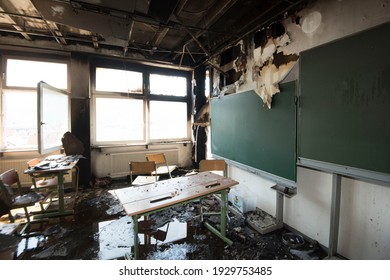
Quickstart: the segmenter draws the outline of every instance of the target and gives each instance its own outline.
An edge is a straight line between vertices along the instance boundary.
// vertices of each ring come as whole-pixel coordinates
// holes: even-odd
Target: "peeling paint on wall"
[[[283,64],[278,67],[274,64],[270,64],[263,67],[260,72],[259,78],[256,82],[255,92],[262,98],[264,105],[271,109],[272,97],[276,94],[280,92],[279,88],[279,84],[287,75],[293,67],[296,61],[290,61],[289,63]]]
[[[276,22],[267,28],[255,32],[252,37],[241,40],[234,46],[229,48],[219,56],[221,60],[220,65],[226,75],[214,75],[214,84],[213,97],[217,96],[221,97],[227,94],[235,93],[241,90],[253,89],[260,97],[266,107],[270,109],[272,105],[272,99],[274,95],[280,92],[279,85],[292,69],[299,57],[297,54],[291,53],[286,54],[283,50],[286,46],[290,44],[291,40],[282,23]]]
[[[256,85],[255,92],[262,98],[264,105],[271,109],[272,97],[276,94],[280,92],[278,84],[285,78],[294,65],[298,58],[298,55],[285,55],[277,50],[280,48],[285,46],[290,43],[289,35],[285,33],[277,38],[270,37],[265,45],[254,50],[255,56],[254,55],[255,62],[255,66],[253,67],[252,78]]]

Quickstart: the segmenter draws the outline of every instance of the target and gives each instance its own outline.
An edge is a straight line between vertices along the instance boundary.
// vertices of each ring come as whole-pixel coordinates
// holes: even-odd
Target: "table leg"
[[[59,209],[59,213],[63,213],[65,208],[64,203],[64,176],[63,172],[59,172],[58,175],[58,197]]]
[[[228,206],[227,195],[227,191],[222,189],[221,194],[221,214],[220,229],[219,231],[216,229],[206,221],[205,223],[204,221],[204,226],[220,238],[230,246],[234,243],[232,241],[226,237],[227,221],[227,210]]]
[[[221,222],[220,229],[221,235],[225,237],[226,236],[227,224],[227,209],[228,205],[227,198],[227,194],[226,190],[222,190],[221,193]]]
[[[74,210],[65,210],[64,191],[64,174],[67,172],[58,172],[57,177],[58,175],[58,184],[57,188],[58,194],[58,209],[46,209],[45,211],[33,212],[34,219],[41,219],[60,216],[70,215],[74,214]]]
[[[138,222],[139,216],[137,215],[133,216],[132,217],[133,221],[133,225],[134,241],[133,247],[134,249],[134,259],[139,259],[139,248],[138,231]]]

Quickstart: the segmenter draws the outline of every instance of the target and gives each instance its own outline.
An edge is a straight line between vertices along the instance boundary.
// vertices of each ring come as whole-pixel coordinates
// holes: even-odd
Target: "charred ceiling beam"
[[[126,46],[124,48],[124,56],[125,56],[128,50],[128,46],[129,46],[132,40],[132,36],[134,28],[134,24],[135,24],[133,20],[130,25],[128,38]]]
[[[169,31],[169,28],[160,26],[156,32],[156,33],[152,41],[152,46],[158,48],[165,37]]]
[[[198,38],[208,32],[212,32],[209,29],[212,24],[218,19],[238,1],[236,0],[233,0],[229,1],[216,1],[216,4],[210,9],[209,10],[206,15],[199,20],[195,25],[199,25],[199,28],[195,34],[189,34],[191,38],[186,38],[182,41],[181,45],[187,46],[193,42],[194,41],[198,40]],[[176,14],[176,18],[180,19],[180,13],[179,10]],[[186,0],[183,4],[182,8],[184,8],[185,4],[187,1]],[[186,28],[191,29],[191,26]],[[199,44],[198,41],[197,44]]]
[[[1,13],[7,15],[11,21],[15,23],[13,26],[25,39],[31,41],[31,38],[25,30],[26,29],[25,18],[30,19],[39,20],[43,21],[52,35],[59,44],[66,44],[66,40],[59,38],[63,36],[54,23],[48,23],[41,15],[39,16],[23,15],[18,12],[15,7],[11,2],[7,1],[1,1],[2,8],[5,8],[7,12],[1,10]]]
[[[17,13],[17,11],[13,12],[6,11],[0,11],[0,15],[1,14],[14,18],[19,18],[18,22],[24,22],[24,19],[28,19],[42,21],[48,28],[48,30],[46,29],[41,29],[39,30],[40,34],[36,33],[38,29],[36,28],[28,27],[24,24],[22,24],[23,28],[19,25],[17,29],[14,24],[10,25],[20,34],[26,39],[30,41],[33,39],[28,35],[42,36],[45,33],[49,30],[53,37],[53,31],[55,32],[54,36],[59,40],[64,44],[66,44],[66,40],[62,38],[64,37],[61,32],[57,29],[57,27],[54,23],[50,23],[50,24],[55,25],[54,27],[54,31],[51,29],[49,23],[44,20],[41,16],[37,16],[22,14]],[[3,29],[2,31],[5,32],[15,33],[16,32],[12,32],[11,28],[8,30]],[[31,32],[29,31],[31,30],[35,30],[35,32]],[[6,25],[2,24],[3,28]]]
[[[1,26],[4,28],[0,28],[0,32],[8,33],[12,34],[20,34],[21,32],[25,33],[30,36],[35,37],[49,38],[51,39],[53,38],[52,34],[51,34],[46,31],[48,31],[47,29],[37,28],[33,28],[31,27],[27,29],[29,30],[20,31],[16,30],[12,30],[5,27],[12,27],[12,25],[6,25],[2,24]],[[82,43],[89,43],[91,42],[91,38],[86,36],[80,37],[64,36],[62,35],[57,37],[60,39]],[[93,35],[92,38],[93,41],[96,41],[96,43],[99,43],[99,39],[97,35]]]
[[[56,25],[55,23],[52,23],[55,26],[54,29],[51,27],[51,23],[44,18],[40,12],[38,11],[42,18],[42,20],[45,24],[46,25],[48,30],[52,35],[55,40],[60,46],[65,45],[67,44],[65,39],[61,38],[62,36],[61,32],[57,30]]]
[[[23,18],[13,16],[18,13],[17,12],[14,5],[12,4],[8,1],[2,1],[1,5],[0,10],[1,13],[6,15],[9,21],[13,23],[13,28],[15,28],[15,30],[20,31],[20,34],[27,40],[31,41],[31,39],[28,35],[27,33],[23,32],[24,31],[23,27],[25,24]],[[4,10],[8,11],[6,14]]]

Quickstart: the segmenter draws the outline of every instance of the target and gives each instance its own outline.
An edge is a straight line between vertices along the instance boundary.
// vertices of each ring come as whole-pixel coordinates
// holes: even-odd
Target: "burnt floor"
[[[218,199],[211,197],[210,198],[174,207],[151,215],[147,221],[140,222],[140,259],[161,260],[165,259],[176,260],[266,260],[285,259],[289,260],[310,259],[326,259],[326,252],[314,242],[303,240],[296,241],[297,236],[285,229],[281,229],[265,234],[261,234],[246,223],[246,219],[249,214],[241,215],[229,214],[228,231],[227,235],[233,242],[232,247],[227,245],[203,226],[199,215],[201,207],[207,210],[218,210],[219,204]],[[32,230],[37,236],[22,239],[19,243],[14,258],[25,260],[45,260],[56,259],[77,260],[124,259],[124,255],[132,251],[132,221],[126,214],[119,202],[112,193],[114,189],[129,186],[124,182],[114,182],[107,186],[103,184],[88,187],[80,190],[74,199],[74,193],[68,193],[68,206],[74,209],[74,215],[65,217],[52,219],[48,222],[34,225]],[[219,223],[219,216],[211,216],[208,221],[216,227]],[[292,235],[293,239],[287,239],[287,235]]]

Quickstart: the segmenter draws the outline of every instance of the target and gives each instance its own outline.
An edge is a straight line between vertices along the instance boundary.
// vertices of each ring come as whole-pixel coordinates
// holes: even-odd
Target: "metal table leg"
[[[227,221],[227,212],[228,206],[227,191],[222,189],[221,194],[221,213],[220,232],[216,229],[206,221],[205,223],[204,221],[204,226],[220,238],[230,246],[234,243],[232,241],[226,237]]]
[[[139,259],[139,246],[138,229],[138,222],[139,216],[137,215],[133,216],[132,215],[133,223],[134,241],[133,247],[134,249],[134,259]]]

